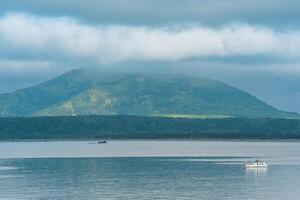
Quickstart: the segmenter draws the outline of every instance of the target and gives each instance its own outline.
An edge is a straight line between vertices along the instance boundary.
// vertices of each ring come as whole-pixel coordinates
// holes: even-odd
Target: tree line
[[[116,115],[114,116],[71,116],[49,117],[18,117],[0,118],[0,140],[27,139],[122,139],[300,139],[300,120],[294,119],[258,118],[249,119],[245,118],[204,119],[175,118],[163,117],[154,117],[126,116]]]

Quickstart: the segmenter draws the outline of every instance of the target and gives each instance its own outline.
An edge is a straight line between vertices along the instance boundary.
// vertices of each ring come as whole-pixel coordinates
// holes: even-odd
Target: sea
[[[300,142],[295,141],[198,141],[166,140],[162,141],[156,140],[110,140],[105,144],[100,144],[96,141],[40,141],[0,142],[0,199],[6,200],[25,199],[61,200],[68,199],[72,200],[81,199],[93,200],[98,199],[118,199],[122,200],[145,199],[184,199],[207,200],[223,199],[234,200],[254,200],[258,199],[269,200],[279,200],[300,199]],[[266,169],[244,169],[243,162],[259,159],[266,161],[270,166]]]

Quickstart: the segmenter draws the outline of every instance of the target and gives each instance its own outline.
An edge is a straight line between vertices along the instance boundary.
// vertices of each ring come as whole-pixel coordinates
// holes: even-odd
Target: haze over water
[[[0,142],[0,199],[298,199],[300,193],[298,189],[300,185],[300,147],[299,142],[239,142],[185,141],[110,141],[106,144],[99,144],[89,141],[83,142]],[[260,158],[267,161],[270,165],[267,170],[244,170],[242,165],[244,161],[256,159]]]

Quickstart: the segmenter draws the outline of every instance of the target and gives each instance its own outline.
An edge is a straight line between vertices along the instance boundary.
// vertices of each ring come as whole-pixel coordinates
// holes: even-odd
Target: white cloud
[[[23,14],[11,14],[0,18],[0,56],[8,59],[18,56],[28,59],[67,60],[92,60],[102,63],[107,63],[128,60],[159,60],[163,61],[207,57],[224,57],[266,55],[277,56],[286,59],[296,59],[300,54],[300,31],[276,31],[266,27],[245,25],[230,25],[219,28],[213,28],[202,26],[176,27],[164,27],[104,26],[83,24],[71,18],[57,18],[59,17],[47,18],[34,16]]]

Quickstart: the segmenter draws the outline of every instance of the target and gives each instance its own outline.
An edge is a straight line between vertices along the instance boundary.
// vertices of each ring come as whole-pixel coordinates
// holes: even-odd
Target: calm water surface
[[[0,199],[205,199],[281,199],[300,199],[300,142],[225,142],[181,141],[108,141],[108,144],[96,144],[96,142],[0,142]],[[261,158],[269,162],[270,166],[267,170],[243,170],[242,163],[247,160],[252,160],[256,158]]]

